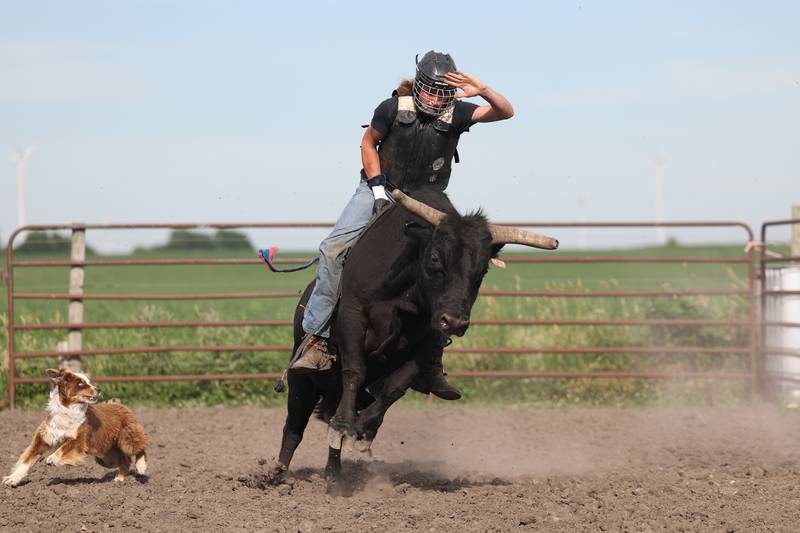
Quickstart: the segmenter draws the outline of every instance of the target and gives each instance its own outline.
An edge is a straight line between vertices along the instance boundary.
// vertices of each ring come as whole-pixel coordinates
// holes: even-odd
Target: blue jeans
[[[330,319],[338,298],[338,292],[345,255],[358,238],[372,217],[374,195],[363,177],[356,190],[340,215],[331,233],[322,242],[319,248],[320,256],[316,277],[316,285],[306,305],[302,326],[304,331],[327,338],[330,334]],[[387,192],[387,196],[393,201],[391,194]]]

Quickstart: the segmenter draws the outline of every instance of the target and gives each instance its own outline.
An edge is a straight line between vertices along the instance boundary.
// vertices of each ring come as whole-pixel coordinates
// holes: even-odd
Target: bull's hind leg
[[[358,393],[365,380],[366,372],[364,341],[366,327],[364,314],[351,310],[340,309],[336,323],[340,327],[338,334],[342,373],[342,392],[338,407],[335,414],[330,421],[330,426],[340,433],[355,437],[356,404]]]
[[[273,465],[269,473],[272,479],[276,482],[280,481],[287,471],[296,449],[302,440],[304,432],[310,417],[319,398],[319,395],[311,378],[303,375],[290,374],[288,375],[289,395],[287,406],[287,416],[283,431],[281,447],[277,463]]]
[[[341,459],[341,447],[337,448],[329,446],[328,458],[324,473],[327,480],[335,480],[341,472],[342,468]]]

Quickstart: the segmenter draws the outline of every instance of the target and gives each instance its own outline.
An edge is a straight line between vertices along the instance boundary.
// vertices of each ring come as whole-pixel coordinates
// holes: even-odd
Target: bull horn
[[[520,229],[511,227],[489,224],[493,244],[518,244],[551,250],[558,248],[559,243],[557,239]],[[399,189],[395,189],[392,194],[403,207],[434,225],[438,225],[444,218],[446,214],[438,210],[408,196]]]
[[[493,244],[519,244],[542,249],[553,250],[558,248],[559,244],[558,240],[547,236],[512,227],[490,224],[489,227],[492,237]]]
[[[397,188],[392,193],[395,198],[403,207],[434,225],[438,225],[443,220],[446,215],[442,212],[425,204],[410,197]]]

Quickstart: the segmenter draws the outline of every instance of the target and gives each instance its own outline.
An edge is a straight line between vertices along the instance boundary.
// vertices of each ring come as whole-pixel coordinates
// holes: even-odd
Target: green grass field
[[[746,265],[666,263],[609,263],[587,264],[556,263],[552,264],[509,264],[505,270],[492,266],[482,289],[515,290],[634,290],[747,288]],[[602,298],[478,298],[472,318],[611,319],[701,318],[728,319],[747,318],[747,300],[741,297],[698,297]],[[464,338],[455,340],[453,347],[549,346],[748,346],[748,330],[726,326],[640,327],[600,326],[473,326]],[[628,403],[643,404],[679,398],[683,401],[702,401],[708,385],[703,381],[594,380],[584,379],[459,379],[468,402],[513,404]],[[263,264],[243,266],[174,266],[86,267],[86,293],[164,293],[278,291],[300,292],[313,276],[313,270],[282,275],[269,272]],[[445,360],[448,370],[747,370],[749,362],[747,356],[707,354],[609,354],[449,354]],[[291,319],[297,298],[150,302],[87,301],[84,314],[87,322],[107,321]],[[281,371],[288,353],[198,353],[85,357],[87,370],[97,375],[177,374]],[[133,403],[154,405],[217,404],[247,404],[274,405],[285,401],[271,390],[272,384],[258,381],[135,383],[105,384],[107,395]],[[291,335],[288,327],[191,328],[84,331],[85,349],[170,344],[291,344]],[[14,280],[16,292],[68,292],[67,267],[16,268]],[[725,256],[744,257],[740,246],[670,247],[593,251],[593,255]],[[18,300],[15,306],[16,323],[66,322],[67,301]],[[67,334],[59,331],[17,332],[17,351],[52,350]],[[18,386],[18,402],[22,405],[41,405],[45,388],[41,385]],[[56,359],[31,359],[17,364],[17,375],[40,376]],[[734,401],[747,397],[747,383],[720,383],[720,399]],[[2,289],[0,345],[3,349],[3,369],[8,356],[6,287]],[[209,252],[141,253],[135,257],[210,257]],[[584,253],[563,251],[538,253],[550,257],[576,257]],[[5,390],[8,374],[2,370],[0,385]],[[414,394],[404,401],[417,402],[424,397]],[[228,257],[255,257],[230,252]],[[28,254],[20,259],[44,257]]]

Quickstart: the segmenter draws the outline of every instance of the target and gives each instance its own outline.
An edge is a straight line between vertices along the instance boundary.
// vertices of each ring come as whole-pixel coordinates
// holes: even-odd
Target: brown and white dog
[[[38,427],[31,443],[22,454],[11,473],[2,480],[4,485],[17,486],[26,475],[33,464],[47,451],[54,446],[58,448],[44,460],[49,465],[80,465],[87,455],[94,456],[97,462],[107,468],[119,467],[114,481],[124,481],[129,474],[132,461],[136,473],[143,475],[146,470],[146,449],[149,445],[149,437],[128,408],[118,403],[95,404],[101,392],[84,374],[61,370],[47,369],[51,387],[46,418]]]

